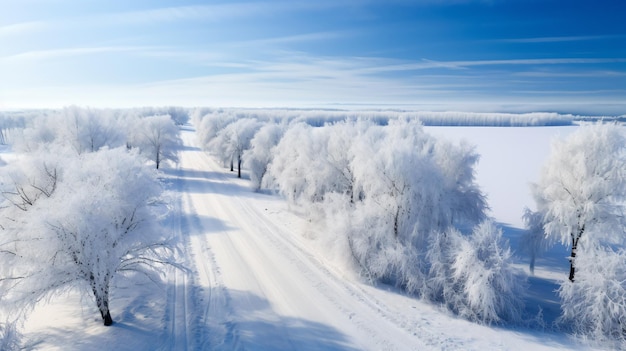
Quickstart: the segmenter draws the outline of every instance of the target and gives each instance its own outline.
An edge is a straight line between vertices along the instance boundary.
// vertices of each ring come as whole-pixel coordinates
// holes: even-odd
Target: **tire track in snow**
[[[198,277],[199,290],[202,290],[204,309],[203,321],[208,327],[207,331],[210,337],[204,344],[206,349],[241,350],[246,349],[246,344],[242,342],[237,318],[240,317],[232,304],[232,296],[224,285],[222,273],[213,251],[227,252],[231,258],[230,262],[243,263],[248,262],[247,258],[241,255],[231,238],[231,233],[225,234],[223,238],[217,242],[213,241],[213,244],[219,244],[219,247],[211,247],[207,239],[215,234],[211,226],[215,226],[215,223],[206,223],[206,219],[200,219],[216,216],[220,218],[237,218],[232,212],[228,211],[229,207],[222,204],[217,197],[200,194],[195,195],[185,192],[185,212],[191,216],[193,226],[188,233],[190,255],[195,265]],[[186,163],[193,164],[196,169],[208,169],[208,157],[198,150],[187,154]],[[204,190],[209,189],[216,191],[220,188],[219,184],[206,183]],[[248,270],[248,265],[242,263],[236,271],[245,274]],[[280,318],[275,315],[276,325],[280,324]],[[255,277],[249,276],[248,281],[253,282]],[[290,349],[297,349],[296,345],[291,345]],[[198,178],[204,181],[207,179]]]
[[[166,313],[166,342],[162,343],[161,350],[188,350],[191,338],[189,336],[188,303],[190,297],[188,293],[188,282],[186,278],[186,272],[176,268],[170,268],[168,278],[167,301],[168,301]],[[186,241],[183,235],[184,220],[182,214],[181,197],[177,195],[174,210],[177,219],[174,227],[178,241],[185,246]],[[177,191],[181,194],[183,189],[180,180],[177,183]],[[183,258],[183,264],[187,265],[189,261]]]
[[[195,178],[179,166],[181,183],[185,184],[181,192],[183,199],[183,213],[186,219],[186,224],[181,232],[185,245],[187,265],[192,271],[192,293],[194,298],[193,317],[188,316],[187,318],[193,318],[196,325],[194,329],[195,343],[193,350],[213,350],[224,346],[224,343],[233,338],[233,327],[228,323],[219,323],[223,318],[227,319],[232,313],[230,306],[230,297],[223,283],[220,270],[214,256],[203,237],[207,230],[206,226],[199,217],[199,212],[194,206],[194,197],[187,183]],[[181,162],[196,164],[190,159],[195,151],[199,154],[199,150],[186,150],[181,152]]]

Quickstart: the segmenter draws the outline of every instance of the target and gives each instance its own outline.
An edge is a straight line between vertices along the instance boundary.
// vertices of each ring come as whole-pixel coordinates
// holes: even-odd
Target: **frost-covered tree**
[[[237,164],[237,169],[238,177],[241,178],[241,169],[243,160],[242,158],[244,151],[250,147],[250,143],[255,134],[262,125],[256,119],[248,118],[239,119],[227,125],[225,128],[218,132],[215,138],[209,142],[209,149],[224,161],[230,160],[230,168],[233,172],[235,161]]]
[[[160,228],[154,205],[162,190],[155,171],[146,166],[137,153],[118,148],[78,155],[35,155],[11,164],[12,170],[7,171],[2,181],[3,204],[0,210],[0,247],[2,264],[0,281],[6,281],[10,292],[5,296],[17,306],[32,306],[43,298],[74,288],[80,288],[93,297],[105,325],[111,325],[110,298],[112,283],[115,279],[137,273],[144,274],[157,281],[164,265],[175,263],[172,257],[173,248],[167,234]]]
[[[58,130],[56,120],[54,117],[46,116],[40,116],[32,119],[30,125],[24,128],[21,134],[17,137],[13,146],[14,150],[18,152],[34,152],[40,149],[47,147],[57,139]]]
[[[165,114],[169,115],[176,125],[180,126],[185,124],[188,123],[190,118],[188,109],[182,108],[183,107],[170,106],[165,109]]]
[[[280,141],[285,131],[285,126],[272,123],[268,123],[261,127],[250,142],[250,148],[245,151],[242,156],[244,163],[247,164],[250,174],[251,185],[254,191],[261,189],[263,178],[267,171],[268,166],[271,162],[273,158],[273,149]]]
[[[317,181],[323,182],[312,173],[318,168],[314,165],[318,160],[323,158],[322,154],[316,150],[314,139],[317,129],[303,123],[297,123],[290,126],[274,150],[274,153],[272,161],[268,168],[268,172],[267,176],[272,187],[276,188],[291,203],[297,203],[302,201],[309,202],[314,202],[319,200],[320,196],[314,184]]]
[[[526,229],[522,237],[520,245],[522,250],[530,256],[529,269],[531,274],[534,274],[536,258],[551,247],[552,247],[555,242],[554,236],[547,236],[543,227],[543,217],[542,213],[525,208],[522,218]]]
[[[355,144],[354,172],[357,184],[364,197],[363,202],[382,209],[391,228],[390,232],[395,237],[405,237],[414,245],[421,247],[425,245],[427,235],[434,231],[442,231],[450,226],[467,222],[473,225],[483,220],[487,206],[485,199],[474,180],[474,165],[479,158],[471,146],[464,144],[456,146],[444,141],[438,140],[425,133],[419,124],[414,122],[396,121],[385,127],[373,127]]]
[[[444,231],[451,226],[465,224],[472,226],[483,219],[486,206],[485,199],[475,183],[473,167],[478,158],[473,149],[466,144],[454,145],[436,139],[425,133],[419,123],[406,121],[393,121],[386,127],[363,122],[343,122],[322,127],[312,127],[303,123],[296,123],[289,128],[274,151],[274,157],[268,171],[268,175],[282,194],[291,202],[309,206],[315,202],[327,207],[333,205],[339,210],[348,210],[349,225],[343,226],[350,251],[364,274],[373,279],[390,280],[414,292],[420,290],[425,278],[426,264],[415,261],[427,251],[428,239],[435,232]],[[339,202],[337,195],[341,195],[344,203]]]
[[[353,123],[342,123],[320,127],[313,127],[304,123],[296,123],[291,125],[273,152],[273,159],[268,171],[268,181],[293,203],[321,203],[329,193],[344,194],[352,197],[355,179],[352,174],[352,160],[351,145],[353,140],[360,132],[359,126]]]
[[[229,114],[219,113],[219,111],[213,111],[208,113],[199,119],[199,123],[196,124],[196,135],[200,146],[204,150],[213,152],[210,144],[225,127],[236,120],[236,116]]]
[[[106,146],[112,148],[120,146],[124,144],[124,135],[112,110],[96,110],[74,107],[70,107],[64,109],[60,118],[66,122],[64,127],[65,129],[60,131],[60,137],[66,137],[78,154],[85,152],[94,152]]]
[[[177,161],[177,147],[179,143],[179,130],[169,115],[162,115],[160,116],[154,116],[143,118],[138,120],[131,136],[131,145],[138,148],[144,156],[155,163],[158,170],[162,162],[166,160]]]
[[[24,130],[22,140],[17,141],[16,150],[32,152],[42,148],[47,148],[53,143],[66,145],[79,154],[96,151],[104,147],[114,148],[123,145],[126,141],[124,130],[115,112],[111,110],[98,110],[72,106],[63,109],[51,115],[41,115],[34,119],[33,124]]]
[[[542,171],[539,182],[532,187],[538,211],[543,215],[543,226],[547,235],[571,246],[569,281],[573,282],[578,264],[576,260],[579,250],[592,247],[599,242],[623,243],[626,238],[624,231],[626,218],[624,208],[626,201],[626,141],[622,126],[611,124],[582,126],[565,140],[560,140],[553,143],[550,156]]]

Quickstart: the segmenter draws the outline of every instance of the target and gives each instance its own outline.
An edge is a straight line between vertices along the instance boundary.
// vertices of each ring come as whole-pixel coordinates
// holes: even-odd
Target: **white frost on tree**
[[[260,122],[252,118],[242,118],[244,119],[239,119],[225,127],[209,145],[214,145],[212,149],[219,150],[223,160],[230,159],[230,170],[234,171],[234,163],[237,163],[237,172],[238,178],[241,178],[241,171],[243,160],[242,156],[245,151],[250,148],[250,143],[256,133],[262,125]]]
[[[613,124],[584,126],[564,140],[554,141],[550,156],[542,171],[539,182],[532,187],[538,210],[543,215],[543,224],[546,234],[571,247],[569,280],[574,282],[577,266],[576,259],[579,249],[590,247],[599,242],[616,243],[625,243],[624,231],[626,220],[625,212],[626,194],[626,139],[624,135],[623,127]]]
[[[623,247],[626,242],[626,140],[622,126],[611,124],[583,125],[565,140],[559,140],[553,144],[550,156],[542,172],[540,181],[533,186],[533,192],[541,220],[548,239],[563,242],[571,247],[569,280],[564,280],[558,290],[562,305],[561,322],[578,333],[598,339],[610,339],[626,346],[626,254]]]
[[[250,142],[250,148],[245,151],[242,156],[244,162],[249,170],[252,189],[256,191],[261,188],[264,176],[267,172],[268,166],[272,161],[274,148],[280,141],[285,131],[285,126],[273,123],[268,123],[261,127]]]
[[[126,140],[124,129],[114,110],[97,110],[72,106],[63,109],[49,116],[45,115],[39,116],[33,120],[31,125],[23,131],[22,138],[16,141],[16,150],[20,151],[33,152],[43,148],[47,148],[54,144],[64,144],[78,154],[97,151],[104,147],[113,148],[124,145]]]
[[[175,162],[178,160],[177,153],[177,149],[179,142],[179,129],[169,115],[161,115],[142,118],[137,121],[131,137],[131,146],[138,148],[145,157],[155,163],[157,169],[159,169],[162,163],[167,160]]]
[[[113,280],[137,273],[146,275],[155,281],[159,280],[164,265],[174,264],[172,243],[160,227],[154,204],[162,191],[155,171],[147,167],[135,152],[129,152],[123,147],[74,156],[34,155],[32,159],[25,157],[23,161],[12,163],[15,171],[7,172],[2,184],[4,199],[1,215],[0,247],[3,263],[2,278],[10,290],[6,297],[17,307],[31,307],[43,298],[71,289],[78,288],[91,295],[106,325],[112,324],[109,299]]]

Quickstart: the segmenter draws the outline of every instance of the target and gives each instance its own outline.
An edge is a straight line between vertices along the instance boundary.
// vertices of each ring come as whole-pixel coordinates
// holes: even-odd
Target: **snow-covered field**
[[[564,350],[593,348],[579,340],[529,321],[527,327],[482,326],[454,317],[444,310],[417,300],[389,286],[371,286],[328,258],[323,249],[305,235],[321,229],[316,223],[311,223],[279,197],[250,191],[247,180],[238,178],[219,165],[196,145],[193,127],[186,126],[181,130],[182,144],[179,163],[164,169],[165,180],[180,214],[168,224],[184,244],[183,261],[191,272],[171,271],[164,286],[158,287],[147,281],[131,286],[127,282],[113,290],[112,314],[116,324],[104,328],[92,301],[82,301],[78,293],[59,297],[36,307],[23,329],[27,349],[63,350],[109,349],[114,350],[497,350]],[[487,194],[492,216],[505,227],[505,232],[515,249],[523,207],[533,205],[528,189],[528,183],[537,179],[553,137],[571,133],[576,127],[495,128],[484,127],[427,127],[427,132],[453,140],[465,139],[476,145],[481,158],[476,179]],[[541,305],[546,321],[552,321],[559,313],[554,293],[555,279],[566,279],[567,250],[555,247],[546,258],[538,260],[536,274],[530,281],[527,309],[532,314]],[[520,268],[525,266],[526,259],[519,257]]]

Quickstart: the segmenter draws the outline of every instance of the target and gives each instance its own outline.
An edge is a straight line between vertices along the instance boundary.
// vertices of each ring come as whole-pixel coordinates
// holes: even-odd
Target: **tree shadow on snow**
[[[348,337],[333,327],[319,322],[298,318],[278,315],[272,308],[271,304],[264,298],[249,292],[244,291],[223,289],[222,293],[226,295],[226,313],[221,316],[208,316],[208,333],[211,334],[202,348],[208,350],[256,350],[260,351],[287,350],[357,350]],[[212,320],[214,318],[221,319],[220,321]]]
[[[87,297],[73,297],[69,299],[55,299],[50,301],[50,305],[44,307],[55,311],[38,331],[24,335],[24,350],[54,349],[72,351],[91,350],[154,350],[159,346],[163,331],[162,327],[168,288],[166,283],[156,285],[144,277],[138,276],[129,280],[124,279],[117,282],[111,297],[111,311],[114,322],[112,326],[105,327],[97,309],[91,299]]]
[[[218,172],[208,171],[201,171],[193,169],[183,168],[172,168],[168,169],[164,169],[161,171],[165,174],[173,177],[182,178],[185,180],[190,179],[218,180],[222,177],[222,173]]]
[[[550,249],[545,252],[540,253],[536,258],[535,265],[536,269],[543,269],[556,272],[562,272],[565,278],[567,277],[569,266],[569,262],[567,258],[570,254],[568,247],[559,243],[555,243]],[[530,261],[530,255],[523,250],[523,239],[524,230],[519,228],[513,227],[505,223],[496,223],[503,231],[503,237],[508,240],[511,248],[513,252],[516,263],[523,264],[528,267]]]
[[[503,231],[503,236],[507,239],[514,253],[514,261],[519,264],[525,266],[524,269],[528,276],[526,294],[524,300],[525,307],[524,316],[531,318],[535,316],[542,318],[537,322],[542,322],[544,326],[534,326],[540,328],[552,329],[556,328],[555,323],[561,313],[560,300],[557,293],[560,281],[554,277],[562,276],[563,280],[567,278],[569,263],[567,259],[568,251],[564,245],[558,244],[537,256],[535,263],[535,274],[529,274],[529,270],[530,256],[522,249],[524,229],[512,227],[506,224],[500,223],[499,224]]]
[[[236,178],[236,173],[230,174],[221,172],[192,170],[191,169],[173,169],[163,170],[163,173],[171,177],[166,182],[171,190],[190,193],[201,194],[219,194],[229,196],[249,197],[254,196],[254,192],[249,187],[230,182],[228,180]]]
[[[237,229],[228,225],[227,223],[223,221],[218,218],[207,216],[195,214],[188,214],[185,217],[185,221],[181,225],[181,231],[185,233],[192,234],[218,233],[223,232],[227,232],[232,230]]]

